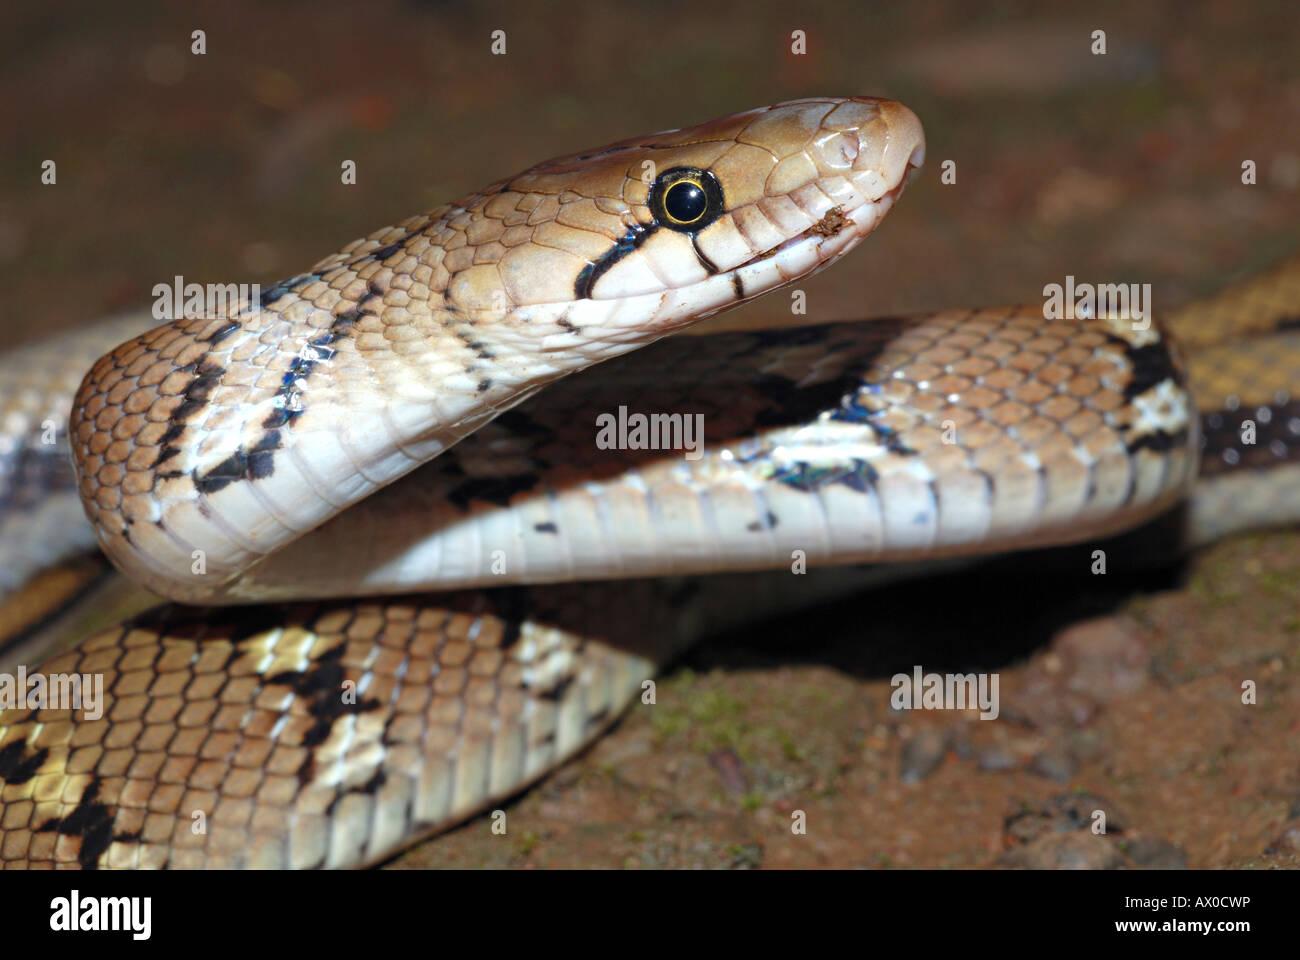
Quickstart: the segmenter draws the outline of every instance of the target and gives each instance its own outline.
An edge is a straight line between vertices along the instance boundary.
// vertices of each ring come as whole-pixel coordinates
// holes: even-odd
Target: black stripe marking
[[[15,740],[0,749],[0,780],[7,784],[16,785],[24,783],[31,779],[45,762],[49,754],[49,748],[42,748],[29,755],[26,754],[26,741]]]
[[[382,769],[378,769],[365,783],[358,787],[352,787],[339,791],[327,806],[325,812],[326,816],[332,816],[339,801],[349,794],[374,795],[387,781],[387,775]]]
[[[1180,389],[1185,383],[1184,371],[1176,364],[1164,338],[1138,347],[1123,337],[1107,334],[1107,340],[1122,347],[1131,371],[1131,377],[1124,390],[1124,399],[1129,402],[1167,382]],[[1133,439],[1126,439],[1126,447],[1131,453],[1144,449],[1159,453],[1167,452],[1186,444],[1188,432],[1184,429],[1172,432],[1161,429],[1154,429]]]
[[[605,273],[622,259],[645,243],[658,229],[657,223],[646,227],[639,224],[634,224],[628,228],[627,233],[596,261],[588,263],[580,272],[575,281],[574,290],[575,297],[579,299],[589,299],[592,290],[598,281]]]
[[[1126,442],[1126,448],[1131,452],[1145,449],[1155,452],[1166,452],[1186,445],[1188,435],[1186,430],[1181,430],[1171,433],[1161,429],[1143,435],[1130,442]]]
[[[219,343],[239,328],[240,324],[234,322],[230,322],[218,328],[203,341],[211,344],[215,344]]]
[[[1132,371],[1131,381],[1125,386],[1124,397],[1129,401],[1167,380],[1180,387],[1184,385],[1185,379],[1183,373],[1175,364],[1171,353],[1162,339],[1142,346],[1137,346],[1122,337],[1108,334],[1106,340],[1121,346]]]
[[[563,697],[576,678],[571,674],[558,681],[551,689],[542,692],[537,695],[538,699],[554,703],[558,703]]]
[[[97,777],[84,790],[76,808],[65,817],[52,819],[35,829],[39,833],[56,832],[62,835],[81,837],[81,842],[77,860],[82,869],[91,870],[97,869],[99,858],[114,841],[139,841],[139,833],[113,835],[112,829],[114,814],[106,804],[97,802],[101,782]]]
[[[362,314],[355,307],[336,316],[329,330],[308,342],[311,352],[304,351],[294,358],[282,378],[282,383],[273,399],[274,409],[261,424],[265,432],[251,446],[239,448],[205,475],[192,474],[196,490],[205,494],[217,492],[232,482],[243,479],[255,480],[268,478],[274,474],[274,455],[281,445],[280,429],[292,424],[302,413],[301,392],[303,382],[311,375],[318,365],[329,360],[335,355],[337,342],[354,332],[356,322]],[[175,476],[180,474],[170,473],[165,476]]]
[[[182,403],[170,414],[168,428],[160,439],[158,455],[153,465],[160,479],[170,479],[182,476],[184,471],[176,469],[162,470],[161,466],[182,451],[177,443],[184,433],[188,421],[207,406],[210,394],[219,384],[226,370],[210,358],[206,357],[201,361],[180,368],[179,372],[194,373],[194,378],[184,391]]]
[[[11,457],[0,456],[0,518],[12,512],[18,514],[33,509],[54,493],[76,491],[77,480],[67,453],[66,432],[61,423],[56,429],[53,444],[42,443],[40,437],[40,424],[35,422],[33,431]]]
[[[303,735],[301,746],[311,748],[327,740],[336,720],[344,716],[377,710],[381,707],[380,701],[373,697],[351,703],[344,702],[343,695],[344,668],[341,661],[347,644],[344,640],[314,660],[305,671],[285,671],[267,678],[266,684],[288,686],[295,694],[307,701],[307,709],[315,722]],[[313,754],[310,750],[296,773],[301,784],[311,779],[314,768]]]
[[[302,274],[281,280],[261,292],[259,303],[261,307],[265,308],[278,301],[281,297],[322,277],[321,273],[312,273]]]
[[[698,260],[705,269],[707,274],[711,276],[718,274],[720,271],[716,264],[699,249],[696,236],[691,234],[691,239],[692,249]]]
[[[1200,476],[1214,476],[1237,470],[1260,470],[1273,468],[1285,463],[1300,463],[1300,399],[1281,404],[1217,411],[1204,415],[1201,420],[1202,456]],[[1255,443],[1249,444],[1242,442],[1242,423],[1249,420],[1255,423]]]

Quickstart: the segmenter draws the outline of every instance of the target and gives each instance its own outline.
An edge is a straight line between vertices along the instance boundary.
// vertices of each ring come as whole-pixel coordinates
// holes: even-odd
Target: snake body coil
[[[825,267],[857,244],[890,208],[924,149],[918,120],[896,102],[856,98],[797,101],[552,161],[353,244],[230,315],[182,318],[110,350],[72,390],[91,357],[133,331],[129,317],[98,335],[36,347],[0,365],[0,405],[14,439],[0,457],[0,553],[13,559],[6,588],[91,540],[87,528],[66,525],[78,491],[99,542],[122,571],[173,600],[233,603],[311,599],[214,611],[165,606],[95,635],[43,665],[41,674],[103,677],[103,716],[39,707],[0,711],[0,862],[6,866],[161,867],[310,867],[370,864],[532,782],[598,735],[682,646],[716,628],[853,589],[876,574],[841,565],[1060,543],[1117,532],[1190,497],[1189,542],[1252,524],[1300,519],[1300,498],[1276,481],[1300,469],[1294,369],[1265,362],[1300,347],[1281,320],[1300,298],[1297,264],[1171,319],[1191,355],[1181,359],[1160,328],[1105,316],[1048,322],[1039,307],[968,310],[863,323],[676,338],[621,356],[690,323]],[[622,407],[647,416],[703,415],[701,456],[650,449],[597,449],[594,423]],[[31,438],[68,406],[76,482]],[[1266,458],[1238,444],[1223,411],[1248,408],[1269,424]],[[328,599],[505,584],[540,584],[399,599]],[[1275,376],[1222,376],[1248,350]],[[662,575],[785,568],[784,572],[687,580]],[[805,578],[787,572],[795,552],[816,568]],[[1249,488],[1251,509],[1231,509]]]

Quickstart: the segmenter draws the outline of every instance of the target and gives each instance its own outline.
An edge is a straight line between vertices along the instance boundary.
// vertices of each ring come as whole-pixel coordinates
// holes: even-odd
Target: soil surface
[[[297,272],[349,240],[552,155],[779,100],[830,92],[893,95],[917,110],[929,133],[928,166],[878,233],[845,264],[805,284],[810,323],[972,304],[1039,301],[1049,281],[1152,282],[1157,309],[1173,307],[1300,249],[1300,22],[1291,3],[1096,3],[1072,9],[1004,2],[991,13],[957,0],[903,4],[537,5],[412,2],[265,4],[242,1],[203,5],[8,4],[0,14],[0,107],[7,136],[0,162],[0,345],[25,343],[146,302],[159,281],[267,282]],[[1091,573],[1087,546],[982,562],[963,572],[911,582],[707,643],[664,674],[654,706],[637,706],[595,747],[508,805],[504,837],[482,817],[413,849],[390,866],[843,867],[1113,866],[1262,868],[1300,866],[1300,534],[1281,532],[1233,539],[1180,560],[1117,544],[1106,576]],[[926,672],[996,671],[1000,681],[1000,717],[890,709],[890,677],[920,664]],[[786,300],[769,297],[724,318],[726,324],[789,322]],[[492,30],[506,30],[507,54],[491,55]],[[342,161],[357,162],[357,184],[340,184]],[[807,55],[791,53],[791,31],[806,31]],[[44,161],[56,161],[57,183],[41,185]],[[205,30],[206,54],[190,53],[196,29]],[[1095,30],[1105,31],[1106,55],[1091,53]],[[1242,184],[1244,162],[1253,160],[1257,183]]]

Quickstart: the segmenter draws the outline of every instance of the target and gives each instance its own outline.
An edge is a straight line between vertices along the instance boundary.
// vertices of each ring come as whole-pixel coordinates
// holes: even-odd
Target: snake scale
[[[103,676],[103,716],[36,705],[0,711],[0,864],[6,867],[338,867],[373,863],[522,789],[597,737],[684,646],[717,629],[850,592],[876,574],[862,563],[977,553],[1103,537],[1179,507],[1187,546],[1239,529],[1300,519],[1300,372],[1294,364],[1300,264],[1292,263],[1148,327],[1110,314],[1047,320],[1040,305],[660,340],[664,335],[829,266],[876,228],[924,157],[922,125],[902,104],[873,98],[823,98],[785,103],[553,160],[363,239],[230,311],[185,316],[149,331],[136,315],[8,354],[0,365],[0,592],[97,543],[125,574],[172,601],[87,637],[35,672]],[[702,425],[697,453],[595,442],[600,417],[622,410]],[[1249,416],[1259,435],[1244,444],[1238,425]]]

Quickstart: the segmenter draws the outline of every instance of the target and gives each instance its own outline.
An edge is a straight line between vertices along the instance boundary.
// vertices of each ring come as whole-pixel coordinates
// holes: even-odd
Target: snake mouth
[[[913,150],[905,171],[895,186],[873,199],[868,199],[850,210],[838,204],[828,209],[818,220],[803,231],[770,248],[755,255],[730,270],[734,284],[743,287],[742,271],[750,270],[775,261],[779,256],[797,261],[805,250],[812,253],[816,262],[789,278],[800,274],[811,276],[833,263],[873,232],[901,195],[915,173],[924,162],[924,144]],[[744,294],[741,299],[759,296],[768,289],[764,287]]]
[[[842,206],[838,205],[831,208],[815,223],[802,232],[770,248],[755,255],[748,260],[736,266],[733,270],[740,270],[757,262],[769,259],[805,240],[817,237],[825,239],[834,237],[847,227],[851,227],[856,224],[844,211]]]
[[[844,204],[837,204],[826,210],[818,220],[801,232],[768,249],[758,253],[731,269],[734,275],[739,276],[739,271],[770,261],[803,245],[821,252],[827,243],[845,237],[844,241],[837,244],[807,270],[808,275],[818,272],[835,261],[876,229],[925,162],[926,143],[922,139],[913,145],[906,162],[893,187],[873,197],[863,191],[864,201],[847,211]]]

